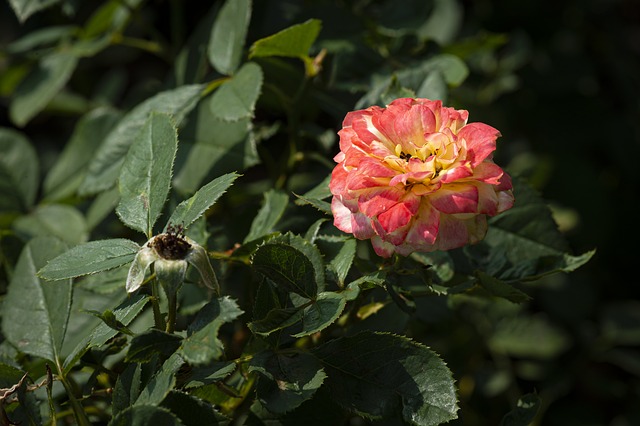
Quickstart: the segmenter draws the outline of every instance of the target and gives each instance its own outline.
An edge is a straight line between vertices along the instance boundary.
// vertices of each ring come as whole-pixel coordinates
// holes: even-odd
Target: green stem
[[[167,294],[168,300],[168,309],[166,327],[166,333],[173,333],[175,329],[176,318],[177,310],[177,293]]]
[[[86,414],[82,405],[76,398],[73,393],[73,390],[71,385],[65,377],[61,375],[58,376],[64,387],[67,393],[71,407],[73,411],[76,422],[79,426],[91,426],[90,422],[86,416]],[[59,367],[57,367],[59,371],[63,370]]]
[[[166,326],[161,313],[160,308],[160,300],[158,288],[158,284],[157,280],[153,280],[151,283],[152,299],[151,297],[155,328],[160,329],[160,330],[165,329]]]

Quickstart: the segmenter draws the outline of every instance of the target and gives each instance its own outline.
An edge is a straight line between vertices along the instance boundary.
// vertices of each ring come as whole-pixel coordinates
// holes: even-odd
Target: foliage
[[[89,5],[67,0],[7,2],[26,30],[8,46],[1,90],[8,96],[11,125],[0,130],[0,225],[4,273],[0,359],[0,420],[33,424],[135,424],[298,424],[344,424],[357,417],[371,423],[393,421],[432,426],[464,417],[470,389],[458,360],[470,351],[473,356],[549,358],[566,349],[566,337],[543,317],[526,314],[532,288],[551,274],[574,271],[589,261],[594,252],[572,253],[548,206],[524,178],[514,179],[516,207],[490,220],[488,236],[478,244],[446,252],[420,253],[382,260],[367,243],[356,240],[332,227],[328,184],[340,121],[348,111],[408,96],[447,100],[461,109],[465,86],[479,55],[491,61],[506,40],[481,33],[467,39],[457,39],[462,10],[456,1],[410,1],[401,9],[392,1],[324,1],[298,6],[293,2],[234,0],[214,2],[209,11],[182,2],[106,1]],[[490,372],[482,385],[507,394],[514,404],[505,404],[487,421],[509,425],[529,425],[542,405],[534,389],[513,393],[516,379],[507,369]],[[162,259],[144,257],[159,234],[185,241],[194,259],[166,267]],[[457,318],[476,324],[482,332],[481,342],[465,342],[455,335]],[[43,151],[43,136],[31,129],[42,129],[61,144]],[[143,282],[126,293],[127,276],[135,273]]]

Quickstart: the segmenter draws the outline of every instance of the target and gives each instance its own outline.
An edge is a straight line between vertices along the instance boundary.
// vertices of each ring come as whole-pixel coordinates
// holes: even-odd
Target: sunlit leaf
[[[67,82],[75,69],[78,59],[76,55],[64,52],[53,52],[42,58],[26,78],[19,84],[9,108],[9,114],[13,122],[21,127],[42,111],[58,92]]]
[[[94,273],[114,268],[123,265],[132,261],[141,247],[132,241],[125,239],[109,239],[92,241],[75,247],[61,254],[46,264],[38,273],[42,278],[50,280],[57,280],[75,277]]]
[[[240,64],[251,15],[252,5],[252,0],[227,0],[220,10],[212,27],[207,51],[209,60],[215,69],[223,74],[229,75],[233,74]]]
[[[254,114],[255,105],[261,92],[263,78],[263,74],[260,66],[252,62],[243,65],[235,75],[225,82],[214,92],[209,101],[209,107],[212,113],[215,117],[224,121],[235,121],[247,118],[252,118]]]
[[[118,177],[125,157],[131,145],[144,126],[151,112],[156,112],[170,115],[174,124],[179,125],[187,114],[196,106],[205,85],[185,85],[172,90],[161,92],[139,104],[124,116],[106,138],[96,153],[89,165],[87,175],[78,192],[84,195],[96,193],[111,188],[115,183]]]
[[[62,241],[51,237],[39,237],[31,240],[24,248],[18,260],[2,306],[2,332],[5,338],[20,351],[37,357],[41,357],[57,364],[65,335],[71,304],[72,284],[70,279],[52,283],[41,280],[35,273],[49,260],[64,252],[67,247]]]
[[[323,292],[318,294],[316,298],[307,306],[302,311],[302,330],[292,336],[297,338],[313,334],[324,329],[336,321],[342,312],[346,304],[346,299],[340,293],[328,292]]]
[[[325,383],[329,388],[334,401],[346,408],[373,418],[387,418],[396,415],[401,415],[405,422],[418,425],[438,425],[456,418],[458,408],[454,381],[450,371],[439,356],[426,347],[405,337],[388,334],[369,332],[362,332],[354,336],[338,338],[320,346],[314,352],[324,367],[327,376]]]
[[[308,55],[309,51],[320,31],[322,25],[320,20],[315,19],[311,19],[303,23],[291,26],[277,33],[254,42],[250,49],[249,58],[271,56],[296,57],[302,58]]]
[[[144,233],[151,237],[154,224],[159,216],[165,203],[169,191],[172,174],[172,169],[177,149],[177,132],[169,117],[164,114],[152,113],[141,131],[136,138],[125,159],[120,173],[119,186],[121,197],[116,212],[122,221],[128,226]]]
[[[191,197],[178,205],[167,222],[167,224],[181,225],[186,229],[206,211],[210,207],[214,204],[217,200],[233,183],[239,176],[237,173],[228,173],[213,180],[201,188]]]

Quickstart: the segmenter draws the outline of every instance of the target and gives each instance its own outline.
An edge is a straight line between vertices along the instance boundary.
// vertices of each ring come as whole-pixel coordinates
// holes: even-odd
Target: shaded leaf
[[[132,261],[141,247],[132,241],[125,239],[110,239],[93,241],[77,246],[49,261],[38,273],[42,278],[50,280],[57,280],[75,277],[94,273],[114,268],[123,265]]]
[[[254,42],[250,49],[249,58],[272,56],[297,57],[302,58],[307,56],[309,51],[320,31],[322,25],[320,20],[315,19],[311,19],[301,24],[294,25],[270,36],[261,39]]]
[[[444,0],[435,0],[433,10],[428,18],[418,30],[417,34],[420,40],[424,41],[429,40],[433,40],[439,44],[442,45],[452,42],[457,34],[460,28],[463,16],[463,11],[461,6],[458,1]]]
[[[458,410],[454,382],[450,371],[439,357],[428,348],[405,337],[388,334],[369,332],[362,332],[354,336],[338,338],[320,346],[314,352],[324,367],[327,377],[324,382],[328,386],[334,400],[343,407],[374,418],[386,418],[400,413],[406,422],[418,425],[437,425],[456,418]]]
[[[39,164],[37,153],[25,135],[15,130],[8,128],[0,128],[0,172],[0,207],[0,211],[25,211],[33,205],[37,194],[39,179]]]
[[[303,308],[276,308],[269,311],[265,317],[259,320],[254,321],[248,324],[248,326],[253,333],[263,336],[267,336],[272,333],[279,330],[292,326],[301,320],[303,316]]]
[[[478,268],[501,280],[534,279],[546,274],[560,271],[570,272],[587,263],[596,251],[590,251],[578,256],[573,256],[563,235],[559,232],[548,207],[532,188],[522,181],[514,178],[514,194],[517,201],[514,207],[491,219],[488,232],[482,243],[476,246],[469,246],[464,249],[475,261],[482,260]]]
[[[332,274],[334,278],[340,287],[344,287],[344,282],[355,257],[357,244],[355,238],[330,238],[327,236],[320,236],[317,240],[317,245],[325,255],[325,262],[327,262],[327,268]]]
[[[177,149],[177,131],[166,114],[152,113],[126,155],[119,177],[119,188],[121,196],[116,212],[125,225],[140,231],[151,237],[153,227],[166,201],[170,186],[173,164]]]
[[[258,248],[251,260],[254,269],[269,278],[281,288],[287,291],[296,293],[309,299],[313,299],[318,291],[318,284],[316,280],[316,272],[310,259],[298,249],[286,244],[269,242]]]
[[[214,117],[226,121],[236,121],[241,119],[252,118],[254,114],[255,105],[261,92],[263,80],[263,74],[260,66],[252,62],[243,65],[241,69],[232,77],[221,85],[212,95],[209,101],[209,107]]]
[[[61,239],[66,242],[73,245],[85,242],[88,237],[87,225],[81,212],[75,208],[69,205],[59,204],[46,204],[38,205],[30,214],[19,217],[13,224],[13,227],[17,234],[24,236],[27,239],[37,236],[54,236]]]
[[[196,105],[205,85],[185,85],[172,90],[161,92],[139,104],[124,116],[106,138],[96,153],[89,165],[87,175],[78,191],[83,195],[92,194],[111,188],[115,183],[118,177],[125,157],[131,145],[147,121],[149,114],[154,111],[160,113],[171,115],[173,122],[178,126],[184,118]]]
[[[219,72],[223,74],[230,75],[234,73],[241,61],[242,55],[251,15],[252,5],[251,0],[227,0],[220,10],[211,29],[211,33],[207,51],[210,63]]]
[[[149,425],[160,426],[180,426],[184,424],[173,414],[169,410],[153,405],[134,405],[118,413],[108,424],[110,426],[145,426]]]
[[[225,323],[233,321],[243,313],[239,308],[236,302],[227,296],[211,301],[201,309],[187,330],[187,336],[184,340],[181,349],[181,353],[185,360],[191,364],[202,364],[210,362],[218,358],[223,354],[224,346],[217,336],[219,328]]]
[[[237,173],[229,173],[213,180],[201,188],[191,197],[178,205],[166,224],[180,224],[186,229],[206,211],[210,207],[214,204],[217,200],[233,183],[239,176]]]
[[[476,275],[478,279],[477,283],[487,290],[491,295],[504,298],[515,303],[522,303],[531,299],[530,296],[509,284],[485,273],[479,270]]]
[[[141,379],[142,371],[141,364],[137,363],[133,363],[128,365],[126,369],[118,376],[113,392],[112,401],[112,411],[114,418],[120,412],[125,410],[132,405],[140,395],[141,387]]]
[[[534,420],[541,404],[541,399],[535,394],[526,394],[519,398],[517,404],[516,408],[515,408],[504,416],[500,423],[500,426],[529,426]]]
[[[86,351],[94,347],[99,347],[103,345],[110,339],[114,337],[118,332],[104,323],[100,323],[80,342],[66,359],[63,366],[65,372],[69,371]],[[117,321],[127,326],[137,317],[149,300],[148,296],[138,294],[127,298],[117,307],[113,309],[113,313]]]
[[[62,241],[51,237],[39,237],[33,239],[24,247],[17,263],[2,306],[2,330],[4,337],[20,351],[31,355],[44,358],[56,364],[59,364],[59,357],[66,331],[71,305],[72,284],[70,279],[50,284],[40,280],[36,273],[47,261],[65,251],[67,247]]]
[[[492,351],[510,356],[537,359],[550,359],[556,357],[571,345],[570,337],[565,332],[542,315],[528,317],[522,316],[505,318],[496,325],[493,333],[488,340],[488,344]]]
[[[147,404],[156,405],[160,404],[170,391],[174,388],[176,380],[175,375],[184,362],[184,361],[178,354],[174,354],[165,361],[160,369],[149,381],[140,393],[139,397],[135,401],[134,406],[146,405]]]
[[[185,426],[197,426],[208,425],[215,426],[226,419],[216,411],[213,405],[189,394],[175,390],[172,390],[162,402],[161,406],[170,410],[172,414],[178,417]]]
[[[272,189],[265,193],[262,206],[255,218],[253,219],[249,233],[244,239],[244,243],[257,239],[273,231],[273,229],[282,216],[288,204],[289,198],[287,194],[283,192]]]
[[[80,118],[74,129],[73,133],[56,162],[46,175],[43,186],[47,199],[59,199],[70,196],[77,190],[85,176],[87,167],[97,148],[121,117],[121,113],[109,108],[96,108]]]
[[[21,23],[27,20],[31,15],[60,2],[60,0],[9,0],[9,3]]]
[[[41,58],[37,65],[18,86],[14,94],[13,100],[10,105],[9,112],[12,121],[17,125],[22,127],[47,106],[47,105],[67,82],[75,69],[78,60],[77,56],[66,52],[53,52]]]
[[[160,330],[155,329],[151,329],[143,333],[137,335],[131,340],[128,352],[125,357],[126,362],[144,363],[149,361],[154,354],[159,354],[165,357],[170,355],[178,349],[183,339],[178,335],[166,333]]]
[[[297,338],[313,334],[322,330],[336,321],[342,312],[346,304],[346,299],[340,293],[328,292],[324,292],[318,294],[316,299],[302,310],[302,331],[292,335]]]
[[[250,363],[249,371],[259,372],[261,376],[258,381],[257,390],[258,400],[272,413],[282,414],[291,411],[305,401],[311,398],[322,384],[326,376],[321,365],[315,357],[307,353],[301,352],[289,356],[271,351],[262,351],[255,355]]]
[[[228,376],[236,370],[236,364],[231,361],[224,361],[220,362],[214,362],[212,365],[200,368],[196,367],[192,369],[192,373],[190,379],[185,386],[186,389],[203,386],[218,382]]]

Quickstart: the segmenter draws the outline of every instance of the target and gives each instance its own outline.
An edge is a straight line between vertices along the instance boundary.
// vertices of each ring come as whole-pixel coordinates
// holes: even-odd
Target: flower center
[[[167,232],[156,236],[150,245],[152,246],[160,257],[167,260],[180,260],[184,259],[191,248],[191,245],[183,237],[183,228],[179,225],[175,227],[170,224],[167,228]]]

